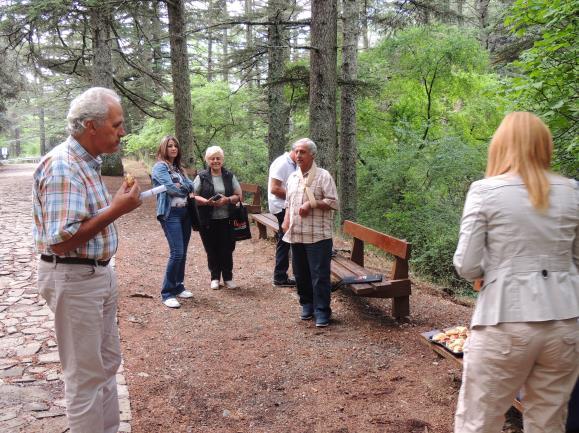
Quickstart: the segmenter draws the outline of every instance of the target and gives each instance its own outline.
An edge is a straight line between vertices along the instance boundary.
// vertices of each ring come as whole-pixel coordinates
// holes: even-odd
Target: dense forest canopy
[[[161,136],[175,132],[185,148],[188,165],[202,167],[205,148],[218,144],[225,149],[226,163],[244,181],[266,186],[268,163],[298,137],[311,136],[321,143],[320,161],[336,176],[343,207],[341,218],[349,218],[413,242],[413,270],[454,288],[462,287],[451,266],[463,201],[470,182],[483,176],[489,139],[506,111],[529,110],[539,114],[552,129],[556,145],[553,168],[567,176],[579,176],[578,35],[579,0],[253,0],[161,1],[83,0],[2,0],[0,6],[0,147],[8,148],[11,157],[44,154],[65,137],[64,122],[69,99],[91,85],[112,87],[123,97],[128,132],[122,153],[150,164]]]

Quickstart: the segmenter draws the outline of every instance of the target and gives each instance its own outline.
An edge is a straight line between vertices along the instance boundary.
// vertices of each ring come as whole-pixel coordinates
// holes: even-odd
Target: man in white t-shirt
[[[268,193],[268,199],[269,211],[276,216],[279,226],[277,237],[276,258],[273,281],[274,286],[279,287],[288,287],[295,286],[295,279],[288,277],[290,244],[282,240],[284,234],[281,227],[285,216],[286,185],[289,177],[297,168],[295,154],[293,150],[283,154],[274,160],[271,165],[269,170]]]

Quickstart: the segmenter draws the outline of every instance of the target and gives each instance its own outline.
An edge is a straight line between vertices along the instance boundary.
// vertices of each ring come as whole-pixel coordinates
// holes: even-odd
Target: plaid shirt
[[[289,228],[284,236],[283,241],[290,243],[314,243],[326,239],[331,239],[333,235],[333,211],[339,208],[336,185],[331,175],[327,170],[317,167],[316,170],[316,176],[310,185],[310,189],[314,194],[316,201],[322,200],[329,205],[332,209],[328,210],[324,210],[317,208],[311,208],[307,217],[301,217],[298,212],[300,207],[307,198],[303,185],[300,184],[299,170],[291,174],[287,181],[286,198],[286,212],[289,212],[290,222]],[[305,173],[304,178],[307,178],[309,173]]]
[[[100,157],[94,158],[72,136],[55,148],[43,158],[33,174],[33,213],[34,221],[33,234],[37,253],[53,255],[50,246],[70,239],[78,230],[82,222],[95,216],[98,210],[110,205],[110,196],[102,180],[100,173],[102,161]],[[110,259],[116,251],[118,243],[117,231],[114,224],[110,224],[93,238],[75,250],[68,252],[66,256],[105,260]]]

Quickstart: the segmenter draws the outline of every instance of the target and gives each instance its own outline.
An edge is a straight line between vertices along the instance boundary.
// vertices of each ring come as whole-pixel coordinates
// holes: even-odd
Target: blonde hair
[[[509,172],[513,172],[521,177],[527,189],[531,203],[537,209],[546,209],[549,205],[548,199],[550,186],[547,174],[551,161],[553,146],[552,136],[547,126],[534,114],[527,112],[512,112],[505,117],[494,134],[489,147],[486,177],[496,176]]]
[[[224,158],[224,154],[223,149],[219,146],[211,146],[206,149],[205,156],[205,161],[208,162],[208,158],[216,154],[218,154],[223,158]]]

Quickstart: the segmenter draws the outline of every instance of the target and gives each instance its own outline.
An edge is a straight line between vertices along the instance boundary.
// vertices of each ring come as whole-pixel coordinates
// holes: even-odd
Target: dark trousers
[[[278,220],[279,228],[277,235],[277,239],[274,274],[274,281],[279,282],[285,282],[288,278],[289,261],[290,251],[290,244],[282,240],[284,233],[282,230],[282,225],[285,215],[285,209],[275,215]]]
[[[291,244],[293,270],[297,285],[300,305],[313,305],[316,318],[329,318],[331,314],[330,302],[331,298],[331,288],[330,271],[332,247],[333,245],[332,239],[326,239],[312,244],[296,243]]]
[[[233,276],[232,272],[233,268],[233,252],[235,248],[235,242],[233,239],[229,221],[226,217],[225,219],[212,219],[208,227],[201,227],[200,233],[204,248],[207,254],[208,267],[211,274],[211,280],[219,280],[221,276],[224,281],[232,280]]]
[[[161,294],[163,300],[173,297],[182,292],[185,288],[183,284],[188,245],[191,234],[191,224],[189,214],[186,207],[172,207],[166,220],[161,220],[161,224],[168,242],[170,250],[170,254],[165,273]]]

